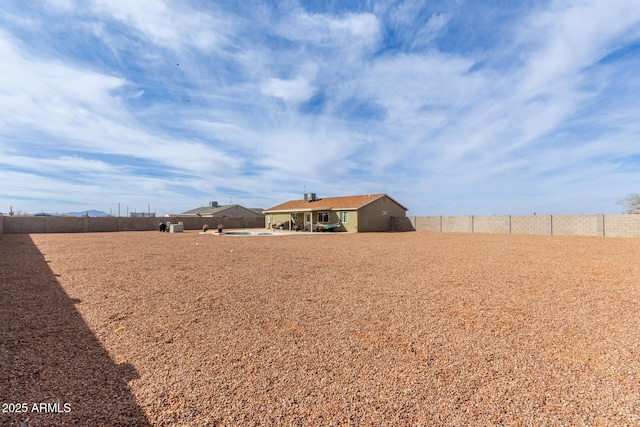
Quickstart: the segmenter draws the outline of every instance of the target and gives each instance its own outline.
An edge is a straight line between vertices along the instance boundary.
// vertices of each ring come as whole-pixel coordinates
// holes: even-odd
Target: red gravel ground
[[[117,233],[0,235],[0,425],[426,425],[640,425],[640,239],[433,233],[428,232],[237,237],[187,233],[125,232]]]

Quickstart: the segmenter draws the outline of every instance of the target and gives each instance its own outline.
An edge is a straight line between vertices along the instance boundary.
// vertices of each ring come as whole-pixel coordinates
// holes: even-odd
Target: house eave
[[[295,209],[277,210],[272,210],[264,211],[265,214],[284,213],[308,212],[325,211],[356,211],[361,208],[344,208],[322,207],[316,207],[312,208],[299,208]]]
[[[344,207],[321,206],[317,207],[316,206],[292,208],[288,209],[283,209],[265,210],[264,213],[267,214],[279,213],[302,212],[333,211],[357,211],[385,197],[406,211],[409,210],[386,193],[376,195],[378,196],[365,202],[358,206]],[[310,202],[308,203],[314,205],[312,204],[322,203],[322,199],[316,201]],[[295,201],[290,201],[286,203],[291,203]]]

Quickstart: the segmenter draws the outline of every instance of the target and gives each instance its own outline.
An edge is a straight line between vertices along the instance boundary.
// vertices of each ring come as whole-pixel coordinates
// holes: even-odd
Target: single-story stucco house
[[[270,228],[284,223],[286,228],[304,229],[313,231],[322,230],[357,232],[370,232],[389,231],[391,227],[391,217],[405,217],[408,209],[386,194],[375,194],[351,196],[316,198],[314,193],[308,193],[303,200],[291,200],[265,210],[265,227]]]

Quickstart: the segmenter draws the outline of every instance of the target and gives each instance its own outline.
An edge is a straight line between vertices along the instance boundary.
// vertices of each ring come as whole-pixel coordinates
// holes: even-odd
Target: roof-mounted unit
[[[315,201],[317,200],[316,193],[305,193],[304,198],[305,201],[310,202]]]

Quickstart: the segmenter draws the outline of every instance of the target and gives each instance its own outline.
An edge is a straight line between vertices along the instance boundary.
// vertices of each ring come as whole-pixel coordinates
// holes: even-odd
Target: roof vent
[[[310,202],[315,201],[317,200],[316,193],[305,193],[304,198],[305,201]]]

